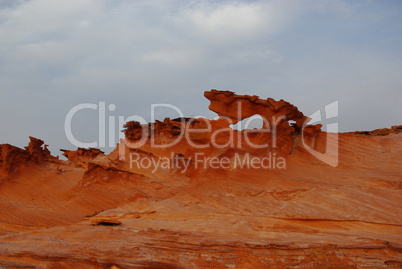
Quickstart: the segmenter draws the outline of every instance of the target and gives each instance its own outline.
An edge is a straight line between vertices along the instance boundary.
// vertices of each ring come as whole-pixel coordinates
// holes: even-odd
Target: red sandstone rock
[[[36,164],[40,164],[46,162],[57,162],[58,158],[51,156],[50,152],[47,147],[42,140],[33,137],[29,137],[30,141],[28,145],[24,150],[8,144],[4,144],[0,145],[0,182],[3,180],[8,179],[14,172],[18,172],[19,168],[28,165]]]
[[[229,117],[232,121],[232,125],[244,119],[257,114],[261,116],[264,120],[264,126],[265,128],[268,121],[269,126],[279,125],[279,122],[292,120],[295,121],[297,126],[300,127],[307,123],[309,119],[293,105],[283,100],[277,101],[271,98],[265,100],[261,99],[257,96],[241,95],[237,95],[230,91],[223,91],[211,90],[204,93],[205,97],[211,101],[209,109],[215,112],[220,116]]]
[[[69,161],[62,161],[52,157],[41,140],[32,138],[25,150],[5,144],[0,146],[0,241],[0,268],[137,268],[402,268],[401,154],[402,138],[399,127],[394,127],[385,135],[373,136],[357,135],[353,133],[339,134],[339,163],[336,168],[323,163],[307,152],[302,140],[315,150],[324,153],[328,140],[334,139],[335,134],[321,132],[319,125],[306,125],[307,118],[292,105],[284,101],[262,100],[255,96],[239,96],[229,92],[212,91],[204,93],[211,102],[211,108],[223,117],[215,121],[204,119],[170,119],[143,126],[138,123],[126,123],[126,140],[107,156],[97,149],[62,150]],[[214,137],[213,132],[228,128],[230,123],[223,116],[228,117],[234,122],[256,114],[269,118],[286,115],[286,120],[278,126],[277,148],[256,149],[246,145],[247,130],[233,132],[239,140],[235,143],[218,148],[211,146],[214,139],[224,145],[231,139],[229,131]],[[269,152],[286,160],[286,168],[250,169],[233,166],[236,156],[266,157]],[[197,153],[218,160],[229,159],[229,168],[197,167],[194,159]],[[248,137],[254,143],[272,142],[271,133],[254,130]],[[237,107],[240,102],[247,109],[238,117]],[[152,147],[151,138],[159,146],[177,142],[165,148]],[[135,166],[141,161],[151,165],[147,167]],[[154,163],[167,159],[166,167]],[[206,130],[209,125],[211,132],[191,132],[195,130]],[[208,146],[197,149],[190,143]],[[289,124],[287,120],[294,120],[296,124]],[[145,137],[144,144],[137,143]]]
[[[402,125],[397,125],[399,126],[393,126],[390,128],[386,128],[378,129],[370,131],[358,131],[354,132],[355,134],[367,136],[382,136],[392,134],[397,134],[402,132]]]
[[[62,149],[61,150],[63,153],[64,151],[63,156],[68,157],[66,158],[77,166],[86,167],[87,167],[89,162],[93,160],[97,157],[100,156],[104,156],[104,152],[100,151],[99,149],[91,148],[87,149],[83,148],[79,148],[75,151],[73,151]]]

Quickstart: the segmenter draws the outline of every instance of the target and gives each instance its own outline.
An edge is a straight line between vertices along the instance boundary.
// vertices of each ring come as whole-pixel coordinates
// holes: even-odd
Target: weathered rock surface
[[[398,126],[393,126],[390,128],[386,128],[378,129],[370,131],[356,131],[355,134],[367,136],[382,136],[392,134],[397,134],[402,132],[402,125],[396,125]]]
[[[78,148],[77,150],[73,151],[62,149],[60,150],[64,153],[62,155],[66,157],[72,163],[77,166],[86,167],[88,166],[89,162],[93,160],[99,156],[104,156],[104,152],[98,149],[94,148],[84,149],[86,148]]]
[[[47,147],[42,140],[33,137],[29,137],[30,141],[28,145],[24,150],[8,144],[4,144],[0,145],[0,182],[3,180],[9,179],[13,173],[17,173],[20,167],[28,165],[33,164],[40,164],[46,162],[57,162],[58,158],[51,156],[50,152]]]
[[[267,124],[270,126],[278,125],[279,122],[292,120],[295,121],[297,126],[300,127],[308,122],[309,118],[305,116],[293,105],[283,100],[277,101],[271,98],[265,100],[261,99],[257,96],[241,95],[237,95],[233,92],[229,91],[223,91],[211,90],[204,93],[205,97],[211,101],[209,109],[215,112],[220,116],[229,117],[232,121],[232,125],[244,119],[257,114],[261,116],[264,120],[265,128]]]
[[[211,100],[211,108],[221,116],[219,120],[196,119],[168,119],[145,125],[127,123],[125,131],[126,136],[112,153],[105,155],[97,149],[79,149],[75,151],[63,151],[69,161],[63,161],[51,156],[41,140],[31,138],[30,144],[25,150],[8,145],[0,145],[0,268],[402,268],[402,134],[397,131],[377,136],[357,135],[353,133],[337,134],[321,132],[319,125],[307,125],[307,118],[292,105],[284,101],[262,100],[255,96],[239,96],[229,92],[210,91],[204,94]],[[272,136],[272,129],[247,131],[219,131],[229,127],[228,117],[234,122],[255,114],[268,118],[286,116],[278,127],[276,136]],[[306,142],[311,149],[324,154],[329,142],[338,141],[338,165],[334,167],[315,158],[306,148]],[[259,149],[249,145],[249,141],[270,145]],[[252,167],[253,157],[266,162],[258,167]],[[236,110],[239,103],[246,109],[240,111]],[[214,161],[197,162],[203,157]]]

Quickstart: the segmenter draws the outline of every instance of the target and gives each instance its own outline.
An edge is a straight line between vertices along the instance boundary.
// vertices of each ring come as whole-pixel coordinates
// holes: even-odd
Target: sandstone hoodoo
[[[61,160],[51,155],[43,141],[31,137],[25,150],[6,144],[0,146],[0,268],[402,268],[402,164],[401,160],[402,134],[400,126],[367,132],[343,133],[328,133],[321,130],[322,125],[309,125],[309,119],[292,104],[283,100],[261,99],[257,96],[240,95],[227,91],[212,90],[203,93],[210,102],[209,109],[219,114],[217,119],[193,118],[166,119],[147,124],[127,121],[124,131],[125,136],[111,153],[106,155],[98,149],[62,150],[68,160]],[[235,130],[231,126],[255,115],[262,116],[262,128]]]

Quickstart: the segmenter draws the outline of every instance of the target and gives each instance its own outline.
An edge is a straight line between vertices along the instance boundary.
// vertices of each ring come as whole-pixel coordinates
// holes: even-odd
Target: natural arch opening
[[[263,127],[263,119],[261,115],[260,115],[257,114],[250,117],[246,118],[241,121],[237,122],[239,123],[229,125],[229,127],[233,129],[233,130],[242,131],[246,129],[252,130],[255,129],[262,129]]]

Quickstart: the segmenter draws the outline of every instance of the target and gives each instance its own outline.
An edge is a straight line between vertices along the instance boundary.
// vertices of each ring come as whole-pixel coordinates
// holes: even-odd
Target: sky
[[[179,116],[178,112],[170,107],[162,106],[152,108],[152,104],[167,104],[179,108],[185,117],[204,116],[212,119],[216,114],[208,110],[209,101],[203,97],[203,92],[211,89],[230,90],[240,94],[257,95],[263,98],[285,99],[295,105],[307,116],[338,100],[338,121],[339,131],[369,130],[402,124],[402,1],[338,0],[282,0],[250,1],[118,0],[0,0],[0,143],[7,143],[22,147],[29,142],[28,136],[33,136],[44,140],[54,155],[60,154],[59,149],[75,149],[76,145],[67,138],[65,130],[66,117],[75,106],[90,103],[94,108],[81,109],[71,117],[71,132],[76,140],[83,143],[96,142],[106,153],[114,148],[119,136],[119,120],[140,119],[147,121]],[[106,131],[104,148],[99,137],[99,120],[104,118]]]

